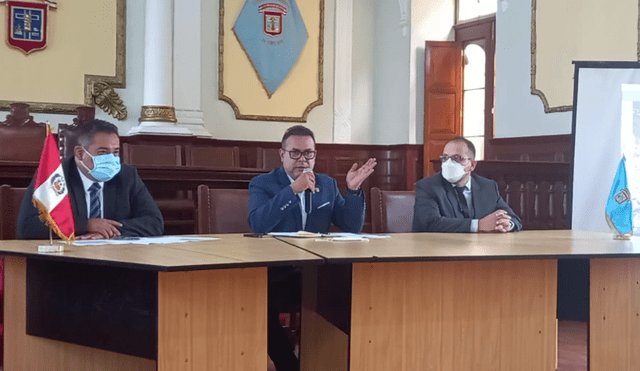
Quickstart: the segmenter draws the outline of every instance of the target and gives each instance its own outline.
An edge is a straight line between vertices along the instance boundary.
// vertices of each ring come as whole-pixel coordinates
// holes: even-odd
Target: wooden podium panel
[[[181,370],[188,371],[217,369],[238,371],[251,370],[261,371],[267,369],[267,267],[258,268],[212,270],[184,272],[159,272],[159,284],[158,370]]]
[[[401,370],[466,371],[554,370],[556,345],[556,308],[557,262],[553,259],[541,260],[496,260],[397,262],[343,264],[341,269],[351,272],[351,279],[342,279],[342,283],[329,282],[338,270],[306,265],[304,272],[301,354],[301,369],[305,371],[326,370],[353,371]],[[340,299],[345,291],[351,300]]]
[[[416,262],[404,263],[359,263],[353,265],[351,344],[350,371],[397,370],[505,370],[553,370],[555,363],[556,260],[517,261]]]
[[[623,258],[619,259],[591,259],[590,266],[590,316],[589,339],[589,365],[591,371],[634,371],[640,369],[640,258]]]

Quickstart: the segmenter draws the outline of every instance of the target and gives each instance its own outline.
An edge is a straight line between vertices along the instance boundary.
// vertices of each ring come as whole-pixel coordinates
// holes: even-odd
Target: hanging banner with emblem
[[[34,51],[46,48],[47,38],[48,7],[56,8],[56,3],[51,1],[46,1],[42,4],[38,3],[15,1],[6,1],[7,5],[8,24],[7,43],[11,46],[20,49],[27,54]]]
[[[234,23],[233,31],[252,64],[263,87],[270,98],[289,74],[297,62],[308,39],[308,34],[305,24],[295,0],[247,0]]]

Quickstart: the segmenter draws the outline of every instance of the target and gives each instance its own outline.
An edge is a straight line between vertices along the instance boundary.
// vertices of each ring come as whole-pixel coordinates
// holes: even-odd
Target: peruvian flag
[[[39,217],[46,225],[62,239],[67,241],[71,241],[75,240],[75,226],[68,191],[56,142],[48,126],[47,125],[48,133],[41,156],[34,187],[34,192],[32,200],[33,203],[40,213]]]

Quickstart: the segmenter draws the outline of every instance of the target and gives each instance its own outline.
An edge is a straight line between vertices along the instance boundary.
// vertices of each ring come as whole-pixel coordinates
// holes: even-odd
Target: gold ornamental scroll
[[[102,102],[115,99],[106,94],[114,95],[113,88],[124,88],[126,79],[126,0],[105,0],[97,1],[75,0],[57,1],[57,10],[49,12],[48,23],[47,45],[44,50],[27,55],[20,50],[12,48],[6,43],[7,35],[6,24],[0,32],[5,41],[0,44],[0,110],[9,110],[9,104],[15,102],[28,103],[30,112],[75,114],[78,106],[93,106],[98,101]],[[0,18],[4,25],[7,19],[7,7],[0,3]],[[117,104],[105,104],[99,107],[113,106],[121,117],[127,110]]]
[[[308,39],[297,62],[279,88],[269,98],[253,66],[232,30],[235,22],[245,2],[241,1],[220,0],[219,27],[219,86],[218,93],[219,99],[231,105],[237,119],[268,121],[306,122],[309,112],[315,107],[323,104],[323,60],[324,38],[324,0],[300,0],[296,1],[308,33]]]
[[[639,18],[640,0],[628,0],[605,1],[597,0],[532,0],[531,51],[531,94],[537,95],[541,98],[546,113],[572,110],[573,99],[573,78],[574,70],[573,61],[640,61],[640,49]]]

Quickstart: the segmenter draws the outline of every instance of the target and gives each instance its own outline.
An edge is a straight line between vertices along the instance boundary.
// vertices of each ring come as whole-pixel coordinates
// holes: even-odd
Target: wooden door
[[[453,42],[426,41],[425,53],[424,136],[424,176],[432,176],[435,172],[430,161],[439,157],[442,153],[443,148],[447,141],[454,137],[462,134],[462,49],[459,43]]]

